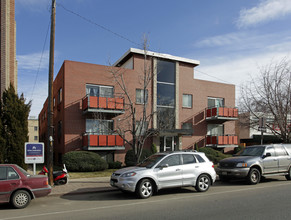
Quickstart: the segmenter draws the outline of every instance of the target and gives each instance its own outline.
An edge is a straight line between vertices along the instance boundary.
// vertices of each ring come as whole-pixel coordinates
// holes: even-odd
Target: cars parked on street
[[[189,152],[178,151],[174,152],[165,152],[157,153],[152,155],[136,166],[124,168],[116,171],[112,174],[110,182],[111,186],[119,188],[122,191],[136,192],[137,196],[143,199],[151,197],[154,193],[161,189],[168,188],[188,186],[193,186],[198,192],[204,192],[208,190],[211,185],[216,181],[216,174],[213,163],[201,152]]]
[[[266,177],[276,175],[284,175],[287,180],[291,180],[291,144],[273,144],[269,145],[260,145],[247,147],[233,157],[222,159],[218,164],[216,171],[219,176],[219,179],[223,181],[236,178],[245,178],[249,184],[256,184],[260,182],[261,177]]]
[[[30,175],[23,169],[17,165],[13,164],[0,164],[0,203],[10,203],[16,208],[24,208],[30,203],[31,199],[48,195],[51,191],[51,187],[48,183],[48,177],[41,175]]]

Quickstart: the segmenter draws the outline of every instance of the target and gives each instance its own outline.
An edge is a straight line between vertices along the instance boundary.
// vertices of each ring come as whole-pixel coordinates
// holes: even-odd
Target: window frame
[[[192,109],[193,107],[193,95],[191,94],[186,94],[186,93],[182,95],[182,107],[185,108]],[[187,96],[189,97],[190,95],[191,105],[192,106],[187,106],[189,105],[185,106],[184,103],[184,97]]]
[[[136,88],[136,104],[147,104],[148,102],[148,89],[140,89]],[[147,94],[144,94],[144,90],[145,92]]]

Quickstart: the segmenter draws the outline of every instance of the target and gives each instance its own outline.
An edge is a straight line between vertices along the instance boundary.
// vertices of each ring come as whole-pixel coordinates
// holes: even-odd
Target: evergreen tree
[[[24,162],[24,146],[28,139],[28,117],[30,110],[31,103],[26,104],[22,94],[20,98],[15,93],[15,91],[12,85],[10,85],[9,89],[4,91],[2,96],[1,109],[1,114],[2,130],[1,135],[5,142],[1,149],[4,154],[3,155],[4,162],[9,163],[14,163],[26,169],[26,165]]]

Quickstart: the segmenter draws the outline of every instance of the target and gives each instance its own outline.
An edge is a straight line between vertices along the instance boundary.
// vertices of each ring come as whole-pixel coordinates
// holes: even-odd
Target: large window
[[[58,103],[59,105],[62,101],[62,88],[60,88],[58,92]]]
[[[113,120],[102,120],[90,119],[86,119],[86,132],[88,133],[105,134],[112,134],[113,132]]]
[[[144,121],[136,121],[136,135],[145,135],[147,130],[148,130],[148,122]]]
[[[102,97],[106,97],[110,98],[113,97],[114,92],[113,91],[113,87],[111,86],[94,85],[86,85],[86,94],[92,96]]]
[[[164,60],[157,60],[157,101],[158,121],[158,125],[160,129],[174,129],[175,127],[175,63],[170,61]]]
[[[224,125],[218,124],[208,124],[207,127],[207,135],[216,136],[223,136],[224,134]]]
[[[136,89],[136,103],[138,104],[142,104],[147,103],[148,99],[148,90],[138,89]]]
[[[182,106],[186,108],[192,108],[192,95],[190,94],[183,94],[183,102]]]
[[[209,108],[218,107],[224,107],[224,100],[225,99],[221,98],[208,97],[208,106]]]

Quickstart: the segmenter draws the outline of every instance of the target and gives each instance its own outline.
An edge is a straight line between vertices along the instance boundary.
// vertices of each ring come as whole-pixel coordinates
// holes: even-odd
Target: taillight
[[[45,181],[44,182],[45,187],[46,186],[49,185],[48,182],[48,180],[47,180]]]
[[[214,168],[214,164],[212,164],[213,169]]]

